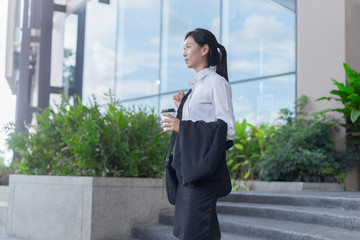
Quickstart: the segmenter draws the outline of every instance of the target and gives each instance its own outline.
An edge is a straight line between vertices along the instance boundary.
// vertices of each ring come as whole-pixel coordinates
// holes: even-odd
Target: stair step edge
[[[229,215],[218,214],[221,230],[233,234],[241,234],[255,237],[266,238],[268,234],[276,236],[272,239],[300,239],[311,236],[315,239],[333,239],[328,237],[329,233],[334,233],[329,235],[339,236],[334,239],[344,240],[345,239],[350,240],[349,236],[355,235],[360,236],[360,231],[354,231],[333,227],[319,225],[306,223],[284,221],[284,220],[269,219],[254,217],[233,216]],[[174,213],[161,213],[159,219],[162,224],[172,225],[173,223]],[[325,233],[324,237],[316,233]],[[309,229],[313,229],[313,233],[309,232]],[[293,227],[297,225],[297,229]],[[245,231],[246,233],[242,232],[240,231]]]
[[[342,212],[340,211],[332,211],[329,209],[318,209],[301,207],[292,207],[279,205],[277,206],[271,205],[263,206],[259,206],[255,204],[236,204],[219,203],[217,206],[217,212],[221,214],[226,214],[238,216],[258,217],[271,219],[286,220],[296,222],[301,222],[310,223],[334,227],[344,228],[349,230],[360,229],[360,212],[355,214],[351,212],[347,211]]]
[[[158,225],[143,225],[135,226],[137,232],[143,231],[147,236],[151,232],[161,231],[162,233],[163,240],[165,237],[169,237],[165,239],[167,239],[178,239],[172,235],[172,226],[168,226],[160,224],[156,224]],[[259,238],[241,235],[235,235],[230,233],[222,232],[221,235],[222,235],[221,239],[224,240],[266,240],[263,238]],[[145,240],[152,240],[152,238],[142,238]],[[157,229],[161,228],[160,229],[160,230]]]
[[[256,192],[248,193],[250,192],[233,192],[225,197],[219,199],[219,202],[247,202],[263,204],[271,204],[297,206],[308,206],[312,207],[333,208],[343,207],[344,209],[351,210],[360,210],[360,194],[354,193],[352,195],[348,194],[353,197],[327,196],[319,196],[317,192],[315,196],[308,193],[304,195],[285,193],[278,193]]]

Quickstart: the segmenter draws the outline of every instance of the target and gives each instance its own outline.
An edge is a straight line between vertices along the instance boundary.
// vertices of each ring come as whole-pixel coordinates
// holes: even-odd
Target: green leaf
[[[331,90],[330,92],[331,94],[340,96],[342,99],[346,99],[347,98],[349,94],[347,92],[339,90]]]
[[[344,84],[339,82],[334,79],[332,79],[332,80],[334,84],[335,85],[340,89],[338,90],[342,90],[346,87],[345,86]]]
[[[353,109],[353,111],[351,113],[351,120],[354,124],[356,122],[360,115],[360,110],[358,109]]]
[[[360,104],[360,96],[357,94],[353,94],[348,97],[348,98]]]
[[[360,136],[360,132],[347,132],[347,135],[358,136]]]
[[[248,179],[250,175],[250,171],[248,171],[244,176],[244,180],[247,180]]]
[[[342,83],[339,82],[334,79],[331,80],[335,83],[334,84],[339,88],[339,90],[347,93],[350,94],[354,93],[353,89],[350,87],[346,86]]]
[[[334,98],[331,97],[323,97],[316,99],[316,101],[327,100],[329,101]]]
[[[243,145],[239,144],[235,144],[235,148],[240,149],[238,150],[242,150],[243,149]]]
[[[240,166],[239,162],[238,164],[234,165],[232,168],[232,170],[237,170]]]
[[[349,85],[353,87],[358,83],[360,82],[360,77],[358,73],[352,69],[350,67],[348,64],[344,63],[344,67],[349,83]]]
[[[339,112],[342,113],[343,113],[347,110],[344,108],[335,108],[337,109],[333,109],[333,111]]]

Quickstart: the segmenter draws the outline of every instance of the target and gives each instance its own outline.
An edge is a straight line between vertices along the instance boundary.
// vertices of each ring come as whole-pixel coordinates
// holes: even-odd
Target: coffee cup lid
[[[162,113],[171,112],[175,112],[177,111],[173,108],[168,108],[170,109],[164,109],[160,112]]]

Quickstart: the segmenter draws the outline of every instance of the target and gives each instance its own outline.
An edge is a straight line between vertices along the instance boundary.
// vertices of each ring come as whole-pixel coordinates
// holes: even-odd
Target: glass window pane
[[[136,100],[128,101],[121,102],[122,105],[133,110],[137,111],[139,108],[144,107],[153,108],[156,113],[159,112],[158,107],[157,109],[159,97],[150,97],[148,98]]]
[[[69,91],[71,87],[74,87],[75,68],[76,62],[76,53],[78,20],[78,17],[75,13],[70,15],[65,18],[64,37],[63,70],[63,91],[65,96],[69,97]]]
[[[295,74],[290,75],[255,81],[232,84],[233,106],[236,121],[241,122],[245,119],[250,123],[254,124],[267,123],[272,123],[278,117],[278,113],[281,108],[287,108],[292,109],[294,108],[295,92]]]
[[[117,61],[116,65],[117,69],[116,84],[116,91],[117,97],[121,100],[149,95],[158,94],[159,90],[159,68],[160,24],[160,0],[121,0],[119,3],[118,14],[117,53]]]
[[[83,84],[83,100],[86,104],[90,98],[92,100],[92,95],[96,96],[99,103],[105,102],[104,93],[110,89],[114,89],[115,50],[117,1],[110,1],[110,5],[100,3],[97,1],[89,1],[86,6],[85,46],[84,61]]]
[[[84,83],[83,95],[85,102],[93,93],[101,104],[104,98],[102,94],[112,88],[117,98],[127,106],[146,105],[153,107],[158,111],[164,108],[173,108],[172,96],[176,91],[188,89],[194,75],[193,69],[187,69],[182,56],[184,37],[187,32],[198,27],[209,29],[226,48],[228,53],[229,80],[232,82],[234,107],[236,118],[239,121],[246,117],[251,123],[272,122],[277,116],[278,109],[286,107],[292,108],[295,98],[295,28],[295,10],[267,0],[146,0],[120,0],[110,1],[111,5],[103,4],[93,1],[88,1],[87,8]],[[285,73],[291,74],[261,80],[239,83],[237,81],[246,79]],[[99,15],[107,18],[94,17]]]
[[[176,108],[173,101],[173,97],[174,93],[169,93],[171,94],[166,94],[161,96],[160,99],[160,110],[165,109],[173,108],[177,109]]]
[[[289,9],[275,3],[277,1],[259,0],[223,0],[222,27],[222,41],[228,52],[228,59],[229,81],[236,81],[256,77],[295,71],[295,13],[294,9]],[[294,0],[290,0],[287,2],[294,2]]]
[[[213,32],[217,38],[219,37],[220,27],[220,0],[199,0],[195,1],[191,0],[164,0],[162,26],[162,40],[161,63],[161,92],[166,92],[188,88],[188,83],[192,81],[194,73],[193,69],[187,69],[182,55],[184,38],[186,33],[198,27],[205,28]]]

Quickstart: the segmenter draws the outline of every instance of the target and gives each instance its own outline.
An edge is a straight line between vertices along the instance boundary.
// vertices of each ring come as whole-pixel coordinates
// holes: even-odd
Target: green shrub
[[[264,167],[262,176],[264,180],[271,181],[293,181],[302,177],[303,176],[316,176],[321,174],[322,169],[330,167],[330,161],[328,152],[331,152],[333,145],[330,139],[330,129],[327,123],[314,120],[295,119],[293,123],[278,127],[271,139],[269,141],[269,146],[262,157]]]
[[[21,156],[21,160],[16,160],[13,164],[18,173],[42,175],[106,176],[119,177],[162,177],[164,169],[164,158],[169,142],[169,134],[163,134],[159,124],[159,116],[155,114],[153,109],[143,107],[136,111],[127,109],[114,100],[113,95],[107,93],[108,101],[104,111],[97,103],[95,97],[88,107],[82,104],[80,98],[76,97],[73,105],[64,99],[64,103],[55,109],[51,108],[46,109],[36,116],[37,124],[27,126],[27,132],[22,132],[12,124],[7,130],[11,130],[8,141],[9,147],[14,149]]]
[[[9,185],[9,174],[15,173],[14,172],[11,166],[7,166],[4,161],[4,160],[0,155],[0,185]],[[2,153],[1,151],[0,153]]]
[[[262,179],[268,181],[290,181],[299,180],[308,181],[312,178],[327,177],[331,176],[343,181],[344,171],[353,167],[356,163],[360,162],[360,156],[355,149],[349,148],[345,151],[335,151],[335,146],[331,139],[331,135],[336,128],[334,128],[334,122],[330,121],[326,122],[325,119],[315,119],[307,120],[300,117],[294,119],[287,124],[277,128],[274,134],[270,139],[268,148],[261,157],[263,164],[263,168]]]
[[[227,151],[227,163],[232,180],[249,180],[260,179],[260,175],[262,168],[262,162],[260,161],[260,157],[267,147],[267,141],[272,135],[274,131],[274,127],[267,124],[263,124],[259,126],[254,126],[244,120],[240,123],[236,122],[236,134],[233,140],[235,145]]]

